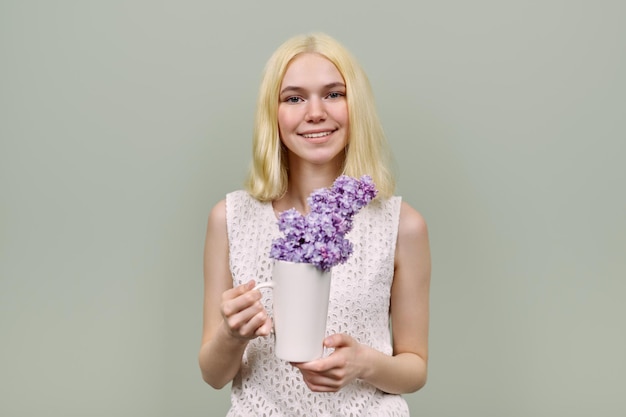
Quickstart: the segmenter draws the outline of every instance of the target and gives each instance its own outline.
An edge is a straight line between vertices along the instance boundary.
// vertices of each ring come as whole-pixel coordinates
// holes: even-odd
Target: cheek
[[[278,115],[277,114],[278,124],[279,129],[282,133],[285,130],[290,129],[293,125],[293,117],[290,113],[290,112],[285,110],[281,110],[281,108],[279,108]]]
[[[336,120],[340,121],[345,127],[348,127],[349,121],[349,115],[348,110],[347,103],[344,102],[341,106],[336,109],[336,113],[335,114]]]

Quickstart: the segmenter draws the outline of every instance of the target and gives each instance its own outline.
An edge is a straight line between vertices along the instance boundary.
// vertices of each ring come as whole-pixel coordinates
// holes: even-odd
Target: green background
[[[293,34],[321,30],[335,36],[353,52],[370,75],[382,120],[396,157],[400,194],[426,217],[430,228],[433,256],[430,376],[425,389],[406,397],[415,416],[625,416],[626,292],[626,76],[626,3],[622,1],[545,1],[447,0],[422,2],[292,1],[1,1],[0,15],[0,416],[220,416],[228,408],[228,388],[217,392],[202,382],[196,362],[201,330],[203,241],[208,211],[228,191],[240,188],[249,162],[253,112],[261,71],[270,53]]]

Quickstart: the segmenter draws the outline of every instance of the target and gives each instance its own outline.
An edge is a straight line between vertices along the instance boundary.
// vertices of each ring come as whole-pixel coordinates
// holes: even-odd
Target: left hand
[[[360,344],[354,339],[346,334],[335,334],[326,338],[323,343],[325,347],[335,349],[333,353],[327,357],[308,362],[300,363],[291,363],[301,371],[305,383],[313,392],[336,392],[359,377],[362,371],[365,362],[362,357],[364,346]]]

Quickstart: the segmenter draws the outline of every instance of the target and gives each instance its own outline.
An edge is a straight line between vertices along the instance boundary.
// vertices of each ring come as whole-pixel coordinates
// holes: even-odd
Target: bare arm
[[[337,391],[358,377],[385,392],[398,394],[417,391],[425,384],[427,375],[430,272],[430,251],[426,224],[421,215],[407,204],[403,203],[401,208],[399,228],[395,259],[395,271],[391,294],[391,315],[393,334],[393,356],[386,355],[367,346],[359,344],[350,336],[343,334],[332,335],[325,340],[326,347],[335,347],[335,352],[327,358],[302,364],[295,364],[302,372],[306,383],[312,390],[322,392]]]
[[[228,259],[229,255],[226,222],[225,202],[221,201],[214,207],[209,216],[206,236],[204,260],[204,305],[202,341],[199,356],[199,364],[204,380],[214,388],[221,388],[230,382],[239,370],[243,353],[250,339],[269,334],[271,323],[260,301],[261,295],[259,291],[253,290],[254,280],[233,289]]]
[[[373,366],[367,367],[362,378],[386,392],[395,393],[414,392],[425,385],[427,374],[429,314],[429,297],[431,266],[427,226],[422,216],[407,204],[403,202],[401,210],[398,239],[396,249],[395,272],[391,293],[391,315],[393,334],[393,357],[389,357],[374,351],[367,354]]]

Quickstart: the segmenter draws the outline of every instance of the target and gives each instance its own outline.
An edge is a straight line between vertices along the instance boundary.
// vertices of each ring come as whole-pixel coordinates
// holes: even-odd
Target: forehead
[[[281,87],[288,86],[297,86],[302,87],[320,85],[324,85],[339,82],[344,82],[342,75],[333,63],[326,58],[318,54],[312,53],[303,53],[295,57],[288,66],[282,81]]]

